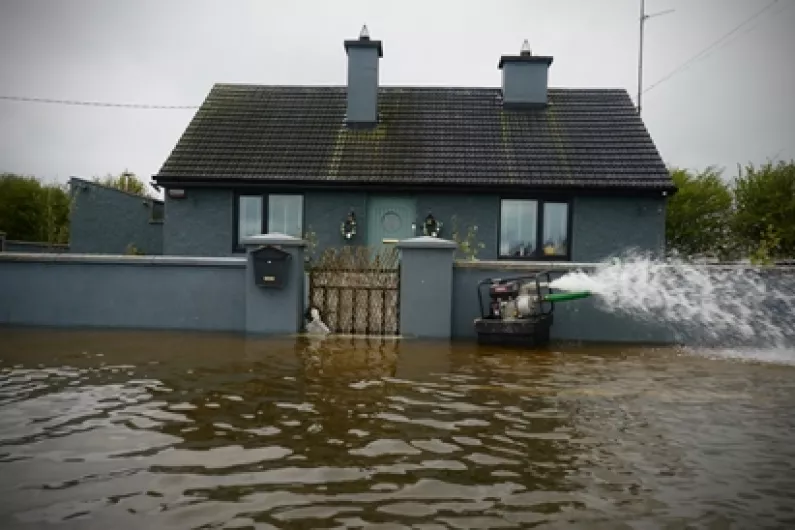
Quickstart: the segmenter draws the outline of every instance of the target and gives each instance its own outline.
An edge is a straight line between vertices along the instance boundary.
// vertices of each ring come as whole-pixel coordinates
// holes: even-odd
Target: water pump
[[[533,275],[499,279],[485,279],[478,284],[478,297],[480,305],[481,316],[474,321],[479,343],[496,344],[518,344],[533,346],[546,344],[549,340],[555,302],[585,298],[591,294],[587,292],[554,293],[550,286],[551,280],[550,271],[543,271]],[[484,303],[484,291],[488,292],[488,303]]]

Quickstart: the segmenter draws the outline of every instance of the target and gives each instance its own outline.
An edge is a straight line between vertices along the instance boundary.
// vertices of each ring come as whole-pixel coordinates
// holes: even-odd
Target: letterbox
[[[261,287],[265,287],[282,288],[286,284],[289,272],[289,266],[290,254],[280,249],[273,246],[265,246],[251,252],[253,265],[255,284]]]

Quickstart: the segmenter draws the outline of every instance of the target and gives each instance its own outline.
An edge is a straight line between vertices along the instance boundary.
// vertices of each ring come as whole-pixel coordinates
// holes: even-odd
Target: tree
[[[721,173],[712,166],[699,173],[692,173],[683,169],[676,168],[671,171],[672,178],[679,191],[668,200],[666,220],[666,239],[668,248],[686,256],[711,255],[726,259],[734,250],[732,234],[730,230],[733,211],[733,202],[731,190],[721,177]]]
[[[133,173],[127,170],[125,170],[117,176],[108,175],[103,178],[94,178],[94,181],[105,186],[145,197],[149,197],[146,184]]]
[[[736,206],[736,212],[733,223],[733,231],[743,242],[748,251],[757,254],[761,252],[764,258],[788,258],[795,257],[795,161],[785,162],[781,161],[776,164],[769,162],[757,168],[750,164],[744,169],[739,167],[739,174],[735,181],[734,191]]]
[[[59,184],[42,184],[36,177],[5,173],[0,175],[0,231],[5,231],[7,239],[53,243],[67,243],[69,239],[69,227],[70,199],[66,186]]]

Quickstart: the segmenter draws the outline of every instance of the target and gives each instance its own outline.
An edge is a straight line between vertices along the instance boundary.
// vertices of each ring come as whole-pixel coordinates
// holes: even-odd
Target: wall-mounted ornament
[[[341,233],[343,237],[347,240],[351,240],[356,234],[356,229],[357,225],[354,211],[352,209],[343,222],[341,226]]]
[[[430,211],[423,224],[423,234],[426,236],[437,237],[441,234],[442,224],[441,222],[436,220]]]

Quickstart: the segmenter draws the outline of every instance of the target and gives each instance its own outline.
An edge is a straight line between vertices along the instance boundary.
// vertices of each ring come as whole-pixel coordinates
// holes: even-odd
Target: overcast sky
[[[373,38],[383,40],[382,85],[500,86],[499,56],[517,53],[526,37],[537,54],[553,55],[549,85],[556,87],[624,87],[636,99],[639,0],[333,0],[0,0],[0,96],[7,96],[162,105],[199,105],[214,82],[239,82],[263,84],[345,84],[346,59],[342,40],[356,37],[365,22]],[[706,56],[648,91],[643,97],[643,117],[666,163],[694,168],[717,164],[733,175],[737,164],[795,157],[795,0],[779,0],[774,6],[726,39]],[[0,170],[65,181],[69,176],[99,176],[128,169],[146,178],[156,173],[192,117],[194,110],[154,110],[63,105],[0,100]],[[675,12],[650,19],[646,25],[645,87],[653,85],[768,4],[771,0],[646,0],[649,14],[671,9]]]

